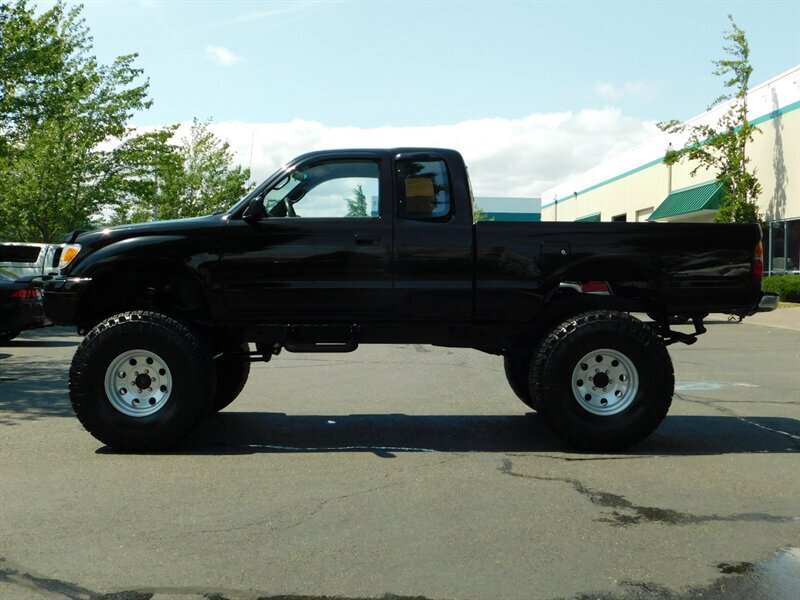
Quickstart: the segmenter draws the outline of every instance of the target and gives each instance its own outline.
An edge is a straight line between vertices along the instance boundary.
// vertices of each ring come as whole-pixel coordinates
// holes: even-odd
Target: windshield
[[[304,173],[298,170],[294,170],[287,174],[276,183],[264,196],[263,201],[264,207],[268,213],[278,204],[288,198],[295,201],[303,196],[301,186],[305,184],[308,178]]]

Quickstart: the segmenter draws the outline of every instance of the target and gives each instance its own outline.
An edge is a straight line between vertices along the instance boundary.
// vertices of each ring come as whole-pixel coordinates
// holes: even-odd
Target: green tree
[[[486,212],[478,206],[473,204],[473,219],[475,222],[482,221],[489,221],[494,219],[490,218]]]
[[[161,206],[166,205],[173,205],[177,203],[176,198],[183,179],[183,160],[179,148],[169,142],[175,133],[177,126],[170,126],[159,130],[143,134],[124,141],[115,151],[120,168],[117,174],[116,187],[118,191],[117,202],[113,214],[107,224],[114,225],[150,221],[161,217]]]
[[[347,200],[348,209],[346,215],[349,217],[367,217],[367,204],[365,195],[361,184],[359,184],[352,189],[353,198]]]
[[[208,128],[209,122],[194,119],[188,136],[182,140],[179,151],[183,161],[183,180],[179,186],[177,204],[167,209],[162,217],[175,218],[209,214],[227,209],[251,189],[253,185],[248,185],[250,170],[234,165],[233,153],[228,142],[219,139]]]
[[[723,186],[723,194],[720,207],[715,218],[716,222],[759,222],[757,200],[762,190],[754,169],[749,168],[750,159],[746,156],[746,146],[760,130],[749,122],[747,115],[747,97],[752,69],[749,58],[750,51],[745,32],[735,24],[732,16],[728,15],[731,29],[723,34],[728,43],[723,48],[728,55],[721,60],[713,61],[715,68],[712,74],[725,78],[724,85],[729,91],[716,99],[709,108],[722,102],[731,101],[729,106],[716,125],[705,125],[687,126],[675,121],[658,124],[662,130],[671,133],[689,132],[689,138],[682,149],[667,151],[664,161],[666,165],[673,165],[687,159],[698,163],[691,171],[693,178],[700,169],[713,171]]]
[[[220,140],[208,128],[208,122],[194,119],[188,135],[177,144],[172,142],[178,126],[173,126],[126,141],[117,151],[120,164],[124,166],[118,186],[122,193],[119,205],[111,220],[111,224],[192,217],[210,214],[227,209],[253,188],[248,183],[250,171],[234,165],[232,152],[228,143]]]
[[[0,238],[30,241],[56,241],[73,229],[87,226],[99,212],[114,205],[121,166],[109,142],[126,135],[126,124],[134,112],[150,106],[147,81],[140,82],[142,71],[134,67],[135,53],[119,57],[110,65],[100,65],[91,54],[91,37],[80,15],[81,6],[68,8],[60,1],[40,14],[24,0],[0,3]]]

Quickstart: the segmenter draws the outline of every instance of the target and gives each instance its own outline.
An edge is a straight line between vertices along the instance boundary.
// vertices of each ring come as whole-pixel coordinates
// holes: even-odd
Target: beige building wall
[[[628,152],[545,192],[542,198],[542,221],[574,221],[600,212],[601,221],[611,221],[613,217],[624,214],[627,221],[644,220],[671,192],[709,182],[715,179],[715,174],[701,169],[691,178],[692,163],[681,163],[669,168],[662,163],[663,156],[670,143],[675,147],[682,147],[685,140],[664,134]],[[748,98],[751,105],[750,118],[760,129],[747,151],[762,187],[759,205],[762,218],[767,221],[780,221],[800,218],[800,65],[786,73],[754,89]],[[674,220],[712,222],[715,213],[706,211],[679,216]],[[724,106],[702,115],[688,123],[715,122],[724,110]],[[752,110],[760,110],[762,114],[754,114]]]
[[[763,131],[754,142],[754,152],[748,154],[757,170],[757,175],[762,187],[761,201],[762,217],[767,221],[775,221],[800,218],[800,109],[796,109],[780,117],[758,126]]]

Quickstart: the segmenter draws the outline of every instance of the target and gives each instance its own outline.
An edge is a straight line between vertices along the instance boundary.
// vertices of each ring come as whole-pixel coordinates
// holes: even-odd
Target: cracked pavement
[[[269,363],[256,363],[242,397],[200,429],[185,448],[172,453],[139,455],[113,453],[84,432],[71,414],[64,380],[78,338],[61,328],[29,333],[0,351],[0,597],[128,600],[181,598],[298,600],[384,598],[388,600],[620,598],[776,598],[797,589],[800,539],[800,336],[796,330],[745,324],[717,323],[693,346],[670,346],[679,387],[669,416],[656,433],[622,455],[580,454],[566,447],[518,401],[505,382],[501,359],[470,351],[418,346],[363,347],[353,354],[328,357],[283,354]],[[762,565],[779,564],[790,584],[763,583],[772,579],[751,577]]]

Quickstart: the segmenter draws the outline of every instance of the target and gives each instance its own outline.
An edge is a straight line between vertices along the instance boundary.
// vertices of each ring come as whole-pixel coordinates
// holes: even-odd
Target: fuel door
[[[541,263],[545,272],[551,272],[568,259],[571,253],[570,243],[565,241],[545,241],[541,243]]]

